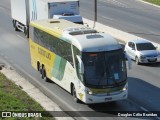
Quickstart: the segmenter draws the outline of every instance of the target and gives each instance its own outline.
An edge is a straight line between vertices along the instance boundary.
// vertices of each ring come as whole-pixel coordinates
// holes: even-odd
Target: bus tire
[[[72,89],[72,95],[74,99],[75,102],[78,103],[79,103],[79,99],[78,99],[76,94],[76,90],[73,84]]]
[[[44,65],[42,68],[41,75],[42,79],[43,79],[47,82],[49,82],[49,80],[47,76],[46,75],[46,71]]]
[[[19,30],[17,27],[17,23],[18,23],[15,19],[13,25],[14,23],[13,27],[14,25],[14,30],[16,31],[20,31]]]
[[[14,19],[12,20],[13,28],[15,28],[15,20]]]
[[[27,39],[28,37],[29,39],[29,34],[28,29],[26,26],[24,29],[24,33]]]
[[[40,64],[41,63],[37,62],[37,70],[40,71]]]

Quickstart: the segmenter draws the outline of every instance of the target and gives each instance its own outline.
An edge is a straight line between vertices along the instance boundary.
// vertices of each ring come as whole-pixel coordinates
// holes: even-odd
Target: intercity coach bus
[[[102,33],[88,27],[81,25],[76,24],[62,19],[57,19],[55,20],[48,20],[32,21],[30,25],[29,35],[30,49],[31,59],[31,63],[34,68],[40,72],[42,79],[45,79],[46,81],[51,80],[60,86],[73,95],[75,102],[82,101],[87,104],[96,103],[100,103],[121,100],[126,99],[128,95],[128,87],[127,76],[126,61],[124,52],[120,44],[111,36],[105,33]]]

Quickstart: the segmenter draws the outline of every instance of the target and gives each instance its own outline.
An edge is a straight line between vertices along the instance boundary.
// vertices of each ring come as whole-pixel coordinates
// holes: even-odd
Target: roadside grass
[[[39,111],[45,111],[38,103],[28,96],[25,92],[21,90],[21,88],[16,85],[5,77],[1,72],[0,74],[0,111],[12,111],[17,112],[15,111],[19,112],[18,111],[22,112],[26,113],[24,112]],[[54,118],[52,117],[44,117],[40,118],[25,118],[25,120],[27,119],[28,120],[32,119],[35,120],[54,120]],[[5,118],[7,120],[9,119],[18,120],[21,118]]]
[[[143,0],[157,5],[160,5],[160,0]]]

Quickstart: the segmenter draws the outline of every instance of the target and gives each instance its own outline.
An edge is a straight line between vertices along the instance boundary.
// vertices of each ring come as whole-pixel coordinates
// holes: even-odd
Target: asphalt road
[[[97,15],[98,22],[102,23],[109,26],[122,30],[126,32],[131,33],[144,38],[155,42],[160,43],[160,8],[153,7],[149,5],[145,4],[142,3],[136,0],[97,0],[97,11],[98,17]],[[80,0],[80,11],[82,16],[89,19],[94,20],[94,0]]]
[[[79,104],[75,103],[71,95],[64,90],[60,87],[53,83],[48,83],[44,81],[39,77],[39,73],[33,69],[30,63],[30,61],[29,46],[28,41],[23,34],[24,33],[19,32],[15,32],[12,27],[10,8],[10,0],[1,0],[0,5],[0,19],[1,17],[0,24],[0,58],[5,60],[13,66],[21,75],[25,77],[31,82],[38,87],[47,95],[53,100],[63,109],[67,111],[97,111],[101,110],[102,111],[104,110],[105,112],[95,112],[98,114],[106,116],[106,115],[110,116],[113,115],[106,111],[147,111],[145,110],[152,111],[160,111],[160,106],[159,102],[160,98],[159,92],[160,94],[160,87],[159,89],[160,83],[160,64],[148,65],[144,65],[138,66],[133,63],[133,69],[129,71],[128,70],[129,90],[129,97],[127,100],[123,101],[116,102],[115,104],[108,104],[110,103],[102,104],[86,105],[82,103]],[[106,119],[105,117],[97,118],[98,117],[93,118],[90,117],[86,119]],[[132,119],[130,118],[115,118],[111,117],[107,119],[121,119]],[[131,118],[134,119],[138,119],[136,118]],[[76,119],[80,119],[82,118],[78,118]],[[141,119],[143,118],[138,118]]]

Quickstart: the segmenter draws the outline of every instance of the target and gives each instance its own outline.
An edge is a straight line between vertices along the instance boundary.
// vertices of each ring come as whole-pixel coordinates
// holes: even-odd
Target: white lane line
[[[101,2],[108,3],[118,6],[118,7],[129,8],[127,5],[120,2],[116,0],[110,0],[104,1],[106,0],[100,0]]]
[[[5,8],[0,6],[0,12],[4,12],[5,10]]]
[[[5,55],[4,58],[7,60],[9,60],[9,57]]]
[[[0,55],[3,56],[4,56],[4,52],[3,54],[0,50]]]
[[[3,6],[2,8],[1,6],[0,9],[4,10]]]
[[[121,7],[126,7],[126,5],[122,3],[115,0],[113,0],[113,3],[119,5]]]
[[[154,35],[160,36],[160,33],[152,32],[154,31],[150,31],[148,32]]]
[[[19,35],[16,36],[19,37],[19,38],[24,40],[27,41],[26,39]]]
[[[146,108],[142,107],[139,108],[142,109],[144,111],[149,112]]]
[[[103,19],[104,17],[104,19],[113,21],[113,19],[105,16],[102,16]]]

